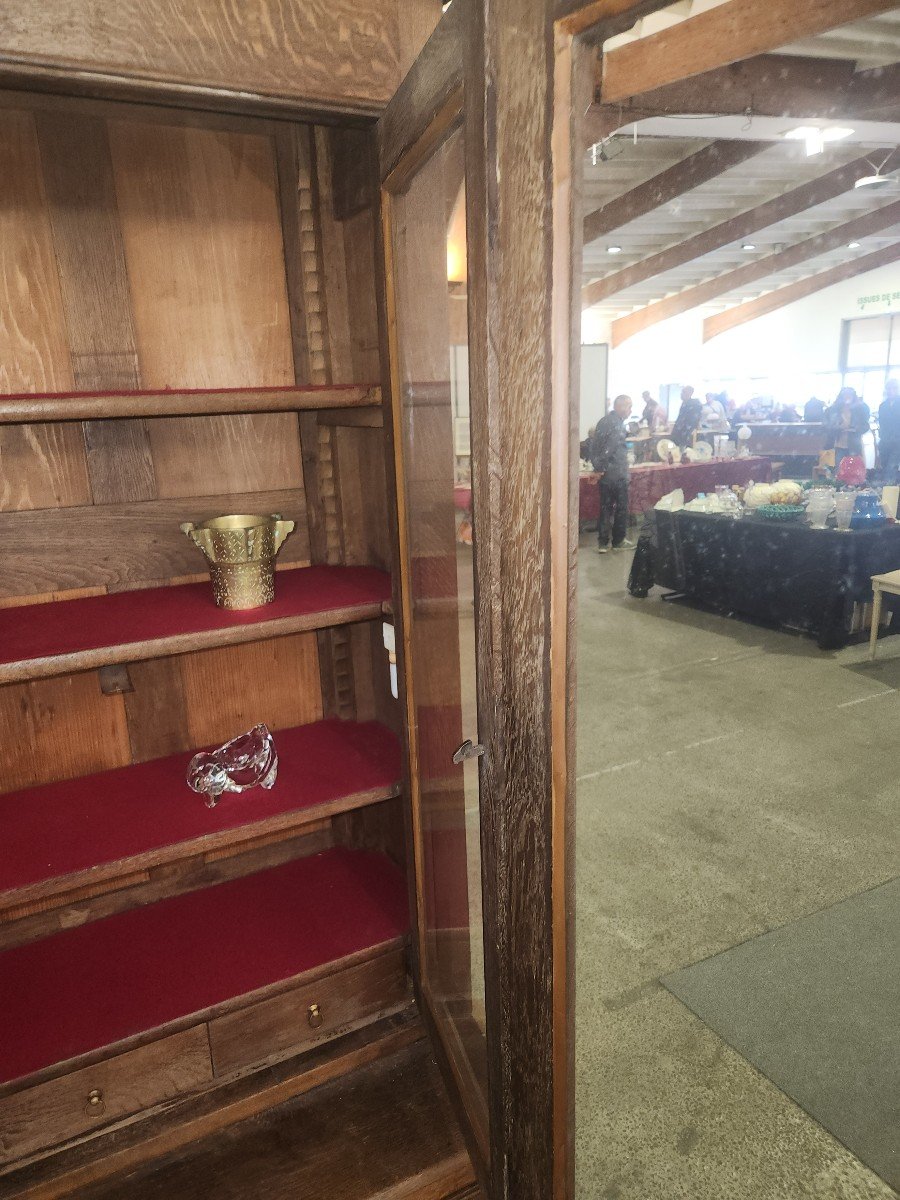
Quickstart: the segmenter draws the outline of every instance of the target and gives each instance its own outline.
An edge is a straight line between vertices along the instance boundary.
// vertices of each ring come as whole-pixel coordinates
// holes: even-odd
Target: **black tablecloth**
[[[687,512],[668,513],[655,510],[647,518],[635,552],[628,587],[632,596],[643,597],[653,584],[679,592],[721,610],[735,612],[815,633],[822,649],[846,644],[854,602],[872,600],[871,575],[900,569],[900,524],[873,530],[816,530],[801,522],[776,522],[748,515],[740,519]]]

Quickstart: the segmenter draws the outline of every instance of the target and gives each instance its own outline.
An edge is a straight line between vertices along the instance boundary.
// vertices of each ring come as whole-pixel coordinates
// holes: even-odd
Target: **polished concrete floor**
[[[812,640],[650,598],[636,601],[625,594],[629,554],[595,555],[593,538],[583,538],[579,569],[577,868],[577,1196],[584,1200],[882,1200],[896,1193],[664,988],[660,977],[884,883],[900,874],[895,755],[900,717],[900,637],[885,639],[872,666],[862,646],[822,653]]]

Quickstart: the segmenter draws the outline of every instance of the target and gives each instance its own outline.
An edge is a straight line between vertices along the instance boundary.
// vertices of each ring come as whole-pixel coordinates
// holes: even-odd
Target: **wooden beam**
[[[882,231],[900,222],[900,199],[780,251],[743,265],[613,321],[611,327],[611,344],[615,348],[628,338],[661,321],[697,307],[716,297],[785,269],[790,268],[850,242]]]
[[[611,200],[600,208],[586,215],[584,222],[584,240],[586,244],[639,217],[643,216],[684,193],[719,175],[724,171],[766,150],[772,144],[767,142],[716,140],[629,191]]]
[[[649,90],[614,104],[594,103],[585,117],[585,142],[588,146],[635,122],[662,115],[743,115],[749,110],[756,116],[768,116],[801,121],[813,119],[849,120],[868,119],[895,119],[900,106],[900,64],[863,72],[855,72],[853,62],[764,54]],[[597,96],[601,93],[601,77],[597,78]]]
[[[849,22],[895,8],[895,0],[822,0],[798,6],[795,0],[726,0],[728,1],[660,32],[631,42],[605,54],[602,69],[601,97],[604,102],[617,102],[656,87],[703,73],[749,57],[770,52],[803,38],[812,37]]]
[[[835,284],[891,263],[900,259],[900,242],[894,244],[765,294],[751,301],[733,307],[706,319],[703,324],[703,338],[704,342],[726,331],[797,301]]]
[[[878,150],[835,169],[810,182],[793,189],[659,252],[641,261],[586,285],[582,292],[582,307],[586,308],[645,280],[666,272],[778,222],[786,219],[851,190],[860,174],[871,173],[869,158],[875,158],[888,151]]]

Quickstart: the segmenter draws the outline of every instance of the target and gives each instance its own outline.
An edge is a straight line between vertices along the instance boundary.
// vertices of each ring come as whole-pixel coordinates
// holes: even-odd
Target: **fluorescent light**
[[[741,248],[745,251],[752,251],[756,249],[756,244],[748,242],[742,244]]]
[[[860,248],[860,243],[857,241],[853,241],[848,244],[847,248],[853,250]]]
[[[821,153],[826,143],[845,139],[855,132],[853,128],[837,126],[823,128],[816,126],[804,125],[785,132],[783,136],[789,140],[799,140],[805,143],[807,156],[811,156]]]
[[[607,253],[612,254],[618,254],[622,252],[622,246],[618,245],[609,245],[607,248]]]

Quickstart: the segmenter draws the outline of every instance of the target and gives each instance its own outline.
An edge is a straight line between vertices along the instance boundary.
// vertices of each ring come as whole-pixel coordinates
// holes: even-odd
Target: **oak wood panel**
[[[894,5],[893,0],[819,0],[814,4],[800,7],[791,0],[727,0],[723,4],[691,17],[670,28],[621,46],[605,54],[603,60],[601,94],[604,102],[611,102],[752,56],[769,52],[800,39],[811,37],[852,21],[890,10]]]
[[[96,673],[90,672],[61,678],[48,679],[0,688],[0,727],[4,732],[0,742],[0,790],[7,791],[127,765],[131,762],[123,696],[103,696]]]
[[[110,123],[110,138],[133,301],[143,383],[151,388],[288,386],[294,382],[272,143],[261,136],[170,127],[153,127],[118,121]],[[156,420],[148,424],[159,497],[210,494],[214,490],[247,491],[300,484],[300,461],[296,422],[288,413]]]
[[[614,198],[598,209],[587,214],[584,219],[584,242],[589,243],[609,232],[658,208],[684,193],[716,177],[726,170],[747,160],[770,148],[770,142],[758,142],[715,140],[627,192]]]
[[[45,1146],[59,1143],[203,1085],[212,1077],[209,1044],[205,1027],[200,1026],[15,1094],[0,1101],[0,1162],[23,1157]],[[88,1103],[89,1094],[96,1090],[102,1093],[102,1103],[95,1111]]]
[[[167,756],[192,747],[189,741],[187,703],[181,665],[193,656],[186,656],[146,660],[130,664],[127,669],[134,689],[124,696],[132,763],[137,763]]]
[[[229,1126],[255,1117],[306,1092],[387,1057],[412,1044],[423,1042],[423,1030],[412,1010],[379,1021],[375,1027],[352,1033],[285,1062],[270,1065],[257,1072],[223,1083],[215,1082],[212,1087],[182,1100],[176,1100],[140,1122],[125,1122],[122,1128],[99,1134],[95,1140],[79,1143],[13,1171],[0,1171],[8,1195],[36,1200],[57,1200],[103,1180],[112,1180],[109,1191],[102,1186],[94,1198],[121,1196],[122,1177],[144,1163],[157,1165],[165,1155],[174,1155],[207,1136],[220,1137]]]
[[[471,1184],[474,1174],[425,1038],[408,1049],[304,1095],[284,1107],[273,1109],[256,1121],[232,1128],[227,1135],[192,1145],[190,1151],[128,1180],[129,1200],[178,1196],[180,1200],[199,1200],[213,1192],[224,1200],[243,1200],[261,1189],[270,1200],[327,1196],[329,1200],[444,1200]],[[113,1200],[115,1180],[109,1188],[94,1192],[89,1200]],[[34,1200],[47,1200],[40,1192]]]
[[[73,382],[62,304],[34,119],[30,113],[8,110],[0,112],[0,392],[26,392],[71,389]],[[0,428],[0,509],[13,510],[90,502],[91,494],[79,429],[46,424],[29,430]]]
[[[779,251],[738,267],[615,320],[611,324],[611,345],[616,347],[629,337],[661,321],[690,310],[713,299],[785,269],[791,268],[848,243],[886,230],[900,222],[900,201],[895,201]]]
[[[866,156],[827,172],[810,182],[789,190],[758,205],[621,270],[612,273],[585,286],[582,291],[582,306],[588,307],[615,293],[654,276],[682,265],[777,222],[797,214],[851,190],[860,174],[872,169]]]
[[[280,488],[300,488],[302,484],[301,457],[295,417],[290,413],[261,414],[148,419],[147,425],[160,498],[205,496],[220,490],[235,493],[270,491]]]
[[[731,307],[704,320],[703,325],[703,342],[728,330],[794,302],[832,285],[900,259],[900,243],[896,243],[764,294],[751,301]]]
[[[315,634],[299,635],[230,648],[215,649],[187,656],[181,660],[181,672],[188,713],[188,735],[192,746],[215,745],[262,721],[273,730],[310,723],[322,717],[322,704],[316,638]]]
[[[116,207],[115,191],[105,121],[68,114],[38,114],[36,120],[64,308],[75,387],[79,389],[136,389],[140,382],[126,270]],[[146,430],[139,420],[85,426],[84,433],[92,495],[95,503],[154,499],[155,483]]]
[[[91,491],[81,431],[77,425],[51,423],[22,426],[0,426],[0,512],[21,512],[27,510],[85,505],[91,503]]]
[[[30,113],[0,110],[0,389],[4,392],[61,391],[72,389],[73,381],[65,334],[65,326],[34,121]]]
[[[285,542],[278,560],[281,564],[307,564],[310,552],[305,537],[305,502],[302,490],[286,491],[249,492],[238,495],[215,495],[139,503],[48,509],[0,515],[0,538],[4,545],[4,568],[0,578],[0,596],[33,594],[103,585],[118,588],[148,585],[182,576],[206,575],[206,561],[195,545],[180,530],[181,521],[200,521],[229,512],[279,512],[298,523],[295,530]]]
[[[401,950],[378,956],[370,961],[326,977],[313,984],[290,990],[209,1023],[209,1037],[214,1073],[220,1076],[342,1033],[364,1021],[375,1020],[410,1002],[409,989],[405,966],[405,953]],[[317,1005],[320,1024],[310,1024],[309,1008]],[[315,903],[315,897],[308,897],[306,903]]]
[[[8,0],[0,14],[0,46],[7,64],[47,68],[164,85],[158,89],[165,98],[171,88],[189,84],[194,90],[219,89],[233,94],[244,92],[287,98],[297,107],[348,108],[375,112],[390,96],[400,80],[399,16],[403,7],[394,0],[306,0],[301,5],[284,0],[264,0],[250,7],[211,0],[98,0],[87,9],[76,0],[54,0],[36,10],[25,0]]]

